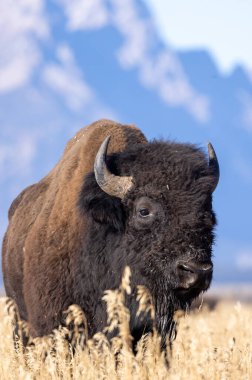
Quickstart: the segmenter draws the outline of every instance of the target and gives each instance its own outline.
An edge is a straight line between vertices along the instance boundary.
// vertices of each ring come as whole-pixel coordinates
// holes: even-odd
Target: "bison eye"
[[[148,208],[141,208],[139,211],[139,213],[141,217],[145,217],[149,216],[150,212]]]
[[[153,199],[146,196],[145,197],[141,197],[136,200],[134,206],[131,224],[132,222],[133,227],[139,230],[149,229],[152,226],[158,226],[160,221],[165,217],[164,211],[160,203]]]

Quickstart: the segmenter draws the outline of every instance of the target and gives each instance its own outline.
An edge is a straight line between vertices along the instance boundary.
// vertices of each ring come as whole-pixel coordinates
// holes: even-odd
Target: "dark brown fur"
[[[49,174],[39,182],[23,191],[12,204],[9,213],[9,226],[3,242],[3,270],[6,293],[16,301],[22,318],[29,321],[34,336],[47,334],[62,322],[62,312],[75,302],[82,307],[87,317],[89,335],[102,330],[106,324],[106,306],[102,299],[105,290],[118,288],[125,265],[130,266],[132,273],[131,283],[134,293],[126,299],[131,315],[130,327],[135,343],[143,333],[152,332],[153,324],[148,316],[142,320],[136,316],[137,303],[135,299],[136,285],[145,285],[151,293],[155,308],[155,324],[162,337],[162,346],[171,333],[174,311],[180,307],[186,308],[194,298],[209,287],[213,275],[210,269],[195,286],[184,288],[189,271],[181,263],[194,265],[198,268],[212,265],[211,258],[214,235],[215,215],[212,209],[212,193],[216,179],[205,154],[196,146],[188,144],[178,144],[168,141],[157,141],[147,142],[141,131],[133,126],[121,125],[104,119],[80,130],[68,143],[61,159]],[[93,166],[96,154],[101,144],[109,134],[111,137],[107,159],[107,165],[112,173],[119,176],[133,176],[133,186],[122,199],[106,194],[96,182]],[[151,210],[147,218],[141,216],[141,210]]]
[[[107,120],[101,120],[81,130],[68,143],[61,159],[48,175],[36,184],[28,187],[13,201],[9,211],[9,226],[4,239],[3,245],[2,264],[6,294],[16,300],[22,318],[29,321],[34,335],[39,335],[50,332],[61,321],[61,314],[73,301],[71,292],[74,274],[71,270],[73,253],[78,250],[85,231],[86,219],[81,218],[76,206],[85,175],[92,170],[96,154],[105,137],[112,135],[108,152],[120,152],[136,144],[146,142],[144,135],[134,125],[123,125]]]

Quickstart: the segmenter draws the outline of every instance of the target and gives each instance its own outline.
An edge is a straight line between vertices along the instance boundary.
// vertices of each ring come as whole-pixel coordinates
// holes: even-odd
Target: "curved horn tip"
[[[217,156],[213,147],[211,143],[209,141],[208,146],[209,163],[209,167],[213,168],[213,173],[215,180],[213,186],[213,190],[211,191],[214,191],[219,181],[220,173],[219,165],[218,161]]]
[[[208,149],[209,163],[210,165],[214,165],[219,171],[219,166],[217,156],[212,144],[209,141],[208,143]]]
[[[109,142],[111,137],[109,134],[104,140],[102,144],[102,145],[105,144],[103,145],[108,145]]]
[[[106,158],[107,150],[110,138],[110,136],[107,136],[102,143],[96,155],[94,163],[94,171],[96,180],[99,185],[103,183],[104,180],[104,176],[107,171],[106,164]]]
[[[208,142],[208,151],[209,157],[210,159],[217,158],[215,151],[212,144],[210,143],[212,142]]]
[[[100,146],[100,147],[99,151],[103,153],[105,155],[107,154],[107,150],[111,136],[110,135],[105,138]]]

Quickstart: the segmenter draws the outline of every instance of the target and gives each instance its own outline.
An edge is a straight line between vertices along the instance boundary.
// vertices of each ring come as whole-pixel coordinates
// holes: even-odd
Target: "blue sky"
[[[164,39],[175,47],[182,49],[205,48],[211,52],[220,68],[223,72],[229,72],[236,64],[242,64],[252,71],[252,49],[249,45],[252,35],[252,0],[149,0],[145,0],[152,10],[155,17],[155,21]]]
[[[252,135],[252,89],[250,79],[250,53],[248,35],[252,35],[249,19],[252,1],[240,0],[196,1],[145,0],[153,14],[141,8],[142,0],[6,0],[0,2],[0,166],[0,237],[7,224],[7,209],[14,197],[26,186],[40,179],[57,161],[67,140],[80,128],[95,120],[105,117],[124,122],[135,123],[142,128],[149,138],[157,137],[174,138],[180,141],[189,141],[198,143],[205,147],[209,139],[214,145],[221,158],[221,182],[213,198],[219,218],[217,246],[219,252],[225,252],[216,260],[225,267],[227,258],[239,268],[252,270],[252,241],[249,230],[251,204],[247,204],[249,191],[252,187],[252,163],[250,146]],[[185,59],[194,60],[190,70],[177,49],[187,50],[201,48],[211,53],[213,60],[201,51]],[[243,195],[227,195],[232,184],[230,174],[238,181]],[[241,221],[235,226],[229,205],[222,202],[233,202]],[[245,69],[230,76],[230,71],[240,61]],[[153,121],[160,116],[161,123],[153,128]],[[233,154],[230,152],[237,141]],[[145,112],[148,106],[152,112]]]

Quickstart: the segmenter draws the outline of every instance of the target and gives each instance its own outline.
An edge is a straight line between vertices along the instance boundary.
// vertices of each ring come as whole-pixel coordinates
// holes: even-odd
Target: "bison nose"
[[[210,283],[212,276],[213,265],[210,263],[205,263],[197,264],[193,262],[187,262],[181,261],[177,263],[177,273],[179,280],[179,288],[187,289],[192,288],[199,288],[203,290],[207,289]]]

